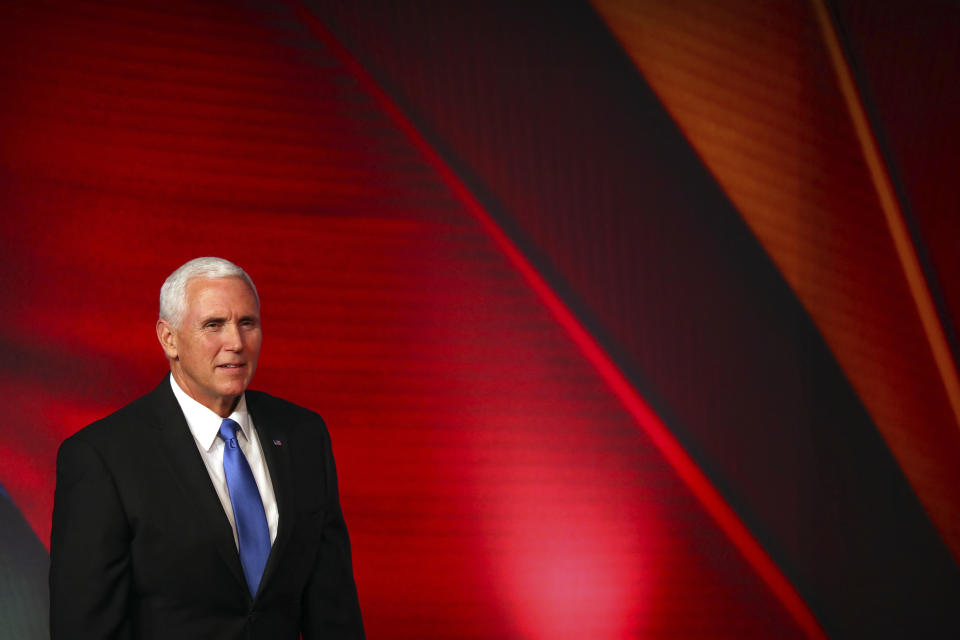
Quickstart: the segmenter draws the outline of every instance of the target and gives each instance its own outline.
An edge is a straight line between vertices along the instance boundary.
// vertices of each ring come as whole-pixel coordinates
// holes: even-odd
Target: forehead
[[[258,308],[256,299],[251,288],[241,277],[228,277],[226,278],[194,278],[187,282],[186,289],[186,313],[203,315],[215,312],[257,313]]]

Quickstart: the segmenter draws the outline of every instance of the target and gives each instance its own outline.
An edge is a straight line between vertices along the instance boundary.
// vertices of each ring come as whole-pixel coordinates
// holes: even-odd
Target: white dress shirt
[[[171,375],[170,379],[173,392],[183,412],[211,480],[233,531],[234,539],[239,549],[236,525],[223,465],[224,442],[218,435],[222,419],[215,413],[186,394]],[[258,488],[266,516],[272,545],[276,538],[279,515],[275,496],[269,473],[255,428],[247,409],[244,394],[239,401],[234,411],[229,417],[240,425],[237,435],[237,441],[251,469]]]

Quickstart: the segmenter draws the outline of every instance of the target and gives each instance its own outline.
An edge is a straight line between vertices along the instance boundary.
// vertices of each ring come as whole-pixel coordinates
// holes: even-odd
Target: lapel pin
[[[273,442],[274,445],[278,447],[281,446],[282,446],[282,442],[280,440],[274,439]]]

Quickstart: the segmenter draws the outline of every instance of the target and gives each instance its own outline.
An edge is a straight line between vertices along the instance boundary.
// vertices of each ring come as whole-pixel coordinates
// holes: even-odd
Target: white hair
[[[234,277],[240,278],[248,284],[252,291],[259,307],[260,301],[256,288],[251,278],[242,268],[226,259],[215,257],[198,257],[187,262],[171,273],[162,286],[160,291],[159,306],[159,317],[167,321],[175,330],[181,326],[186,309],[186,289],[189,281],[198,278],[216,279]]]

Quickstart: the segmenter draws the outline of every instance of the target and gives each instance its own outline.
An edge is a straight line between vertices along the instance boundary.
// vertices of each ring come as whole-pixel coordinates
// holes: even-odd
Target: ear
[[[167,320],[160,318],[157,322],[156,329],[158,338],[167,358],[171,360],[178,360],[178,354],[176,334],[172,327]]]

